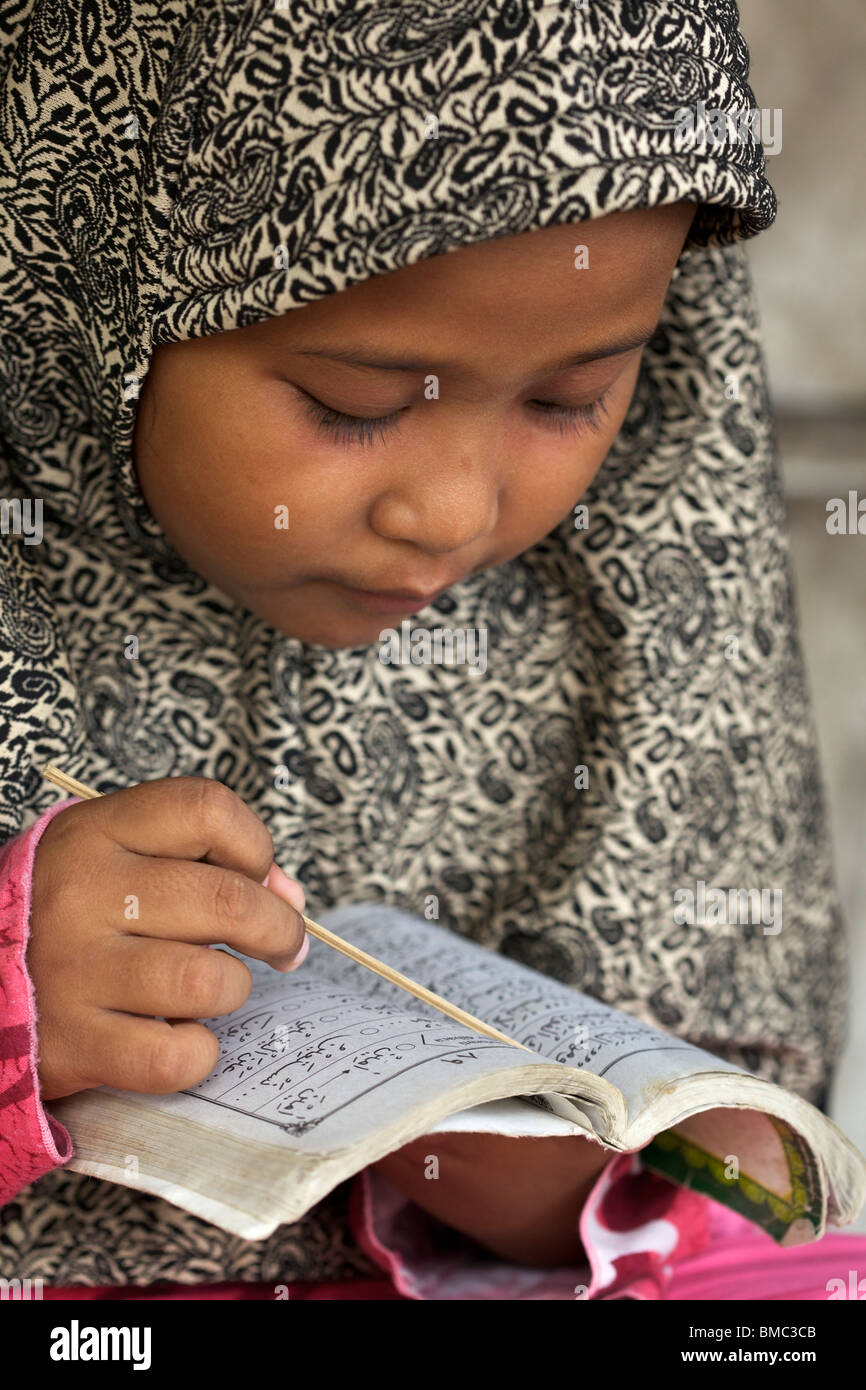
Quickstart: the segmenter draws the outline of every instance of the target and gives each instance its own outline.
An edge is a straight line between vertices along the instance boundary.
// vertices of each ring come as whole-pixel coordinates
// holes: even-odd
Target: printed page
[[[212,1075],[187,1091],[151,1101],[160,1109],[194,1118],[201,1101],[253,1136],[273,1131],[274,1143],[288,1137],[294,1149],[318,1154],[355,1144],[461,1083],[547,1061],[590,1071],[611,1081],[625,1096],[632,1117],[651,1089],[685,1072],[738,1069],[432,923],[392,907],[373,904],[339,909],[323,915],[321,924],[533,1050],[535,1058],[458,1025],[443,1014],[313,938],[308,959],[298,971],[285,976],[250,958],[243,957],[256,982],[247,1003],[230,1016],[204,1020],[220,1040],[220,1061]],[[560,1115],[577,1114],[567,1105],[557,1107]]]
[[[313,938],[308,959],[298,971],[285,976],[250,958],[243,958],[255,978],[254,988],[245,1005],[228,1017],[204,1020],[220,1041],[220,1061],[215,1071],[201,1083],[176,1096],[157,1098],[158,1108],[200,1119],[188,1097],[232,1114],[236,1121],[248,1118],[273,1127],[273,1143],[287,1135],[295,1149],[319,1153],[353,1145],[462,1082],[544,1061],[466,1029],[399,989],[392,1000],[360,992],[378,977],[358,966],[359,979],[333,967],[345,958]],[[257,1130],[247,1123],[246,1130],[252,1138]]]
[[[426,920],[388,906],[368,904],[337,909],[322,916],[322,925],[548,1059],[589,1071],[615,1085],[624,1095],[631,1120],[662,1087],[682,1075],[718,1071],[745,1074],[741,1069],[683,1041],[632,1018],[573,989]],[[398,1005],[410,997],[404,991],[327,947],[316,958],[316,967],[334,982],[362,989],[369,998]],[[413,1008],[425,1010],[419,1001],[413,1001]]]

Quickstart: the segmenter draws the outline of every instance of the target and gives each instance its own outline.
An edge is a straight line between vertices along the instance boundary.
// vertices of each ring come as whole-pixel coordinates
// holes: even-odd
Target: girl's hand
[[[487,1134],[439,1133],[421,1137],[371,1166],[424,1210],[508,1261],[536,1268],[581,1263],[585,1258],[578,1230],[579,1214],[597,1176],[614,1155],[599,1144],[579,1136],[520,1138]],[[438,1178],[427,1177],[432,1156],[438,1160]]]
[[[205,778],[181,777],[144,783],[69,807],[50,821],[37,846],[33,875],[30,935],[26,956],[38,1010],[39,1078],[42,1098],[48,1100],[104,1084],[145,1093],[173,1093],[203,1080],[216,1066],[220,1048],[214,1033],[194,1019],[230,1013],[245,1003],[253,983],[248,967],[225,951],[208,949],[208,943],[224,943],[279,970],[293,969],[304,956],[303,889],[273,864],[273,840],[259,817],[227,786]]]

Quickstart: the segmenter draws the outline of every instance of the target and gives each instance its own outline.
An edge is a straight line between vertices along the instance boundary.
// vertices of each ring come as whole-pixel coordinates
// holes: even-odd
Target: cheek
[[[209,569],[229,569],[254,557],[265,527],[264,499],[260,488],[252,484],[243,461],[233,457],[229,468],[219,456],[207,452],[206,441],[199,438],[194,448],[148,441],[136,450],[136,463],[139,485],[153,515],[175,548],[198,569],[209,562]]]
[[[534,431],[534,441],[527,447],[518,450],[512,512],[526,528],[552,527],[562,520],[572,505],[577,502],[599,472],[628,412],[639,372],[639,362],[612,389],[607,399],[607,412],[600,416],[598,428],[580,433],[560,432],[556,426],[549,427],[542,438]]]
[[[199,403],[193,411],[187,403],[173,402],[165,392],[155,413],[144,393],[140,401],[134,441],[134,459],[139,486],[151,512],[176,550],[207,578],[234,578],[240,583],[265,583],[276,571],[289,576],[313,556],[321,557],[323,543],[343,521],[347,490],[313,469],[302,439],[277,414],[253,412],[242,420],[217,400]]]

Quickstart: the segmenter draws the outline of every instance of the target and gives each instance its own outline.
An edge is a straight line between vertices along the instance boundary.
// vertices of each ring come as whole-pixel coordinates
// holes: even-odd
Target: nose
[[[382,488],[372,505],[369,516],[371,528],[384,539],[409,542],[430,554],[447,554],[466,548],[492,534],[498,526],[501,480],[497,469],[482,463],[469,449],[461,448],[452,464],[425,460],[408,464],[405,473]]]

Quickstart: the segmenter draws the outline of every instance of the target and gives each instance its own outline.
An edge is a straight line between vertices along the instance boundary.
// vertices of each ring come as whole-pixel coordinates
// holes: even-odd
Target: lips
[[[389,589],[361,589],[356,591],[371,596],[403,601],[422,602],[429,602],[447,587],[447,585],[427,592],[420,592],[415,590]]]

